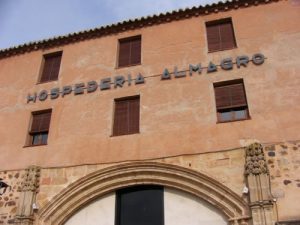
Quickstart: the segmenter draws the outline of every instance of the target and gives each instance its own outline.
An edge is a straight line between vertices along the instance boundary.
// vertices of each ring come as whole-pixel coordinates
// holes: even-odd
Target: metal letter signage
[[[81,94],[85,93],[84,92],[84,90],[85,84],[83,83],[78,83],[80,84],[75,84],[74,94],[76,95]]]
[[[186,71],[178,71],[178,69],[176,65],[174,68],[174,74],[175,78],[185,77],[186,75]]]
[[[55,99],[59,97],[59,88],[53,88],[54,89],[51,89],[50,95],[51,97],[49,98],[54,99]]]
[[[263,54],[257,53],[258,54],[254,54],[252,58],[252,62],[256,65],[260,65],[264,63],[264,59],[265,59]]]
[[[111,88],[110,84],[111,82],[111,78],[105,78],[101,80],[100,83],[100,90],[106,90]]]
[[[87,92],[90,93],[96,91],[98,86],[96,81],[89,81],[87,84]]]
[[[170,79],[171,79],[171,76],[168,70],[169,69],[164,69],[164,70],[161,76],[161,80]]]
[[[247,56],[238,56],[236,60],[237,67],[240,68],[241,66],[241,65],[245,67],[247,67],[248,61],[249,63],[249,57]]]
[[[144,77],[145,76],[143,76],[139,73],[136,78],[135,80],[135,84],[141,84],[145,82]]]
[[[231,70],[233,67],[232,58],[225,58],[227,59],[223,59],[221,62],[221,68],[225,70]]]
[[[200,62],[199,64],[195,65],[195,66],[191,64],[189,66],[189,73],[191,77],[193,74],[193,72],[197,72],[198,70],[198,74],[201,74],[202,70]]]
[[[217,71],[217,67],[214,63],[210,62],[207,69],[207,73],[216,72]]]
[[[115,79],[114,85],[115,83],[114,87],[117,88],[119,85],[119,87],[123,87],[124,82],[125,84],[125,80],[124,76],[116,76]]]
[[[128,74],[126,80],[126,76],[121,75],[117,75],[113,77],[108,77],[101,79],[99,83],[93,80],[86,83],[79,83],[72,85],[63,86],[61,90],[59,87],[53,88],[49,92],[46,90],[42,90],[37,93],[27,95],[27,103],[33,102],[34,104],[37,100],[41,101],[45,101],[48,97],[52,100],[56,99],[61,96],[62,97],[69,95],[73,92],[75,96],[80,95],[86,93],[90,93],[94,92],[99,88],[100,91],[108,90],[114,87],[114,89],[123,88],[126,82],[129,87],[133,84],[137,85],[141,84],[145,84],[145,79],[159,76],[161,80],[170,80],[174,77],[175,78],[183,78],[187,76],[187,72],[191,76],[197,72],[200,76],[205,69],[207,74],[217,72],[219,68],[225,71],[229,71],[233,69],[235,64],[238,69],[249,66],[248,65],[250,61],[257,66],[263,64],[266,59],[264,55],[260,53],[256,53],[250,58],[245,55],[237,56],[235,60],[229,57],[221,60],[219,65],[211,61],[208,63],[206,67],[201,65],[201,63],[193,64],[189,64],[187,69],[179,70],[177,66],[174,66],[173,72],[165,68],[162,72],[162,74],[156,75],[143,76],[140,72],[135,77]]]

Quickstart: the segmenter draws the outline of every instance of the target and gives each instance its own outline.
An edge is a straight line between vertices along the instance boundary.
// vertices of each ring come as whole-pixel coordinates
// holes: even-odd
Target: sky
[[[0,49],[3,49],[33,41],[36,41],[52,37],[97,27],[123,21],[129,19],[137,18],[182,8],[197,6],[201,5],[210,4],[218,0],[125,0],[48,0],[0,0]]]

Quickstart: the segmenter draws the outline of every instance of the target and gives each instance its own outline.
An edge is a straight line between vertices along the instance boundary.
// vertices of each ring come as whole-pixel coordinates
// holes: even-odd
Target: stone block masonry
[[[7,189],[1,188],[0,191],[1,195],[0,196],[0,224],[6,225],[11,223],[9,221],[13,219],[16,214],[17,210],[17,206],[19,201],[21,188],[23,179],[25,174],[25,171],[21,170],[19,171],[1,171],[0,174],[1,181],[8,185],[9,185]]]
[[[266,159],[268,166],[270,174],[271,183],[272,191],[273,198],[277,200],[278,221],[294,220],[300,220],[300,210],[299,206],[300,196],[300,141],[292,141],[290,142],[280,143],[268,145],[264,147]],[[298,218],[294,216],[298,214]]]

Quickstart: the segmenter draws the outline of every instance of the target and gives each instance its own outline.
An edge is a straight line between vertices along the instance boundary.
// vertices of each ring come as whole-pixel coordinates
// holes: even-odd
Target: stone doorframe
[[[40,210],[35,219],[35,225],[63,225],[77,211],[92,201],[106,194],[114,191],[119,188],[142,184],[155,184],[177,189],[189,193],[206,201],[218,209],[228,218],[229,224],[248,224],[249,219],[251,218],[248,205],[244,200],[231,190],[219,182],[203,174],[196,171],[178,166],[154,162],[132,162],[109,167],[92,173],[80,179],[73,183],[56,196],[46,205]]]

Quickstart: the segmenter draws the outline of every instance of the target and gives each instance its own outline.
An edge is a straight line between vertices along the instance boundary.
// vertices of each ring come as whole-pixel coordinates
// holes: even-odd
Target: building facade
[[[120,225],[235,224],[247,225],[300,224],[300,132],[300,90],[300,51],[300,4],[298,0],[240,0],[197,7],[133,20],[6,49],[0,50],[0,119],[1,123],[0,192],[0,224],[45,225]]]

